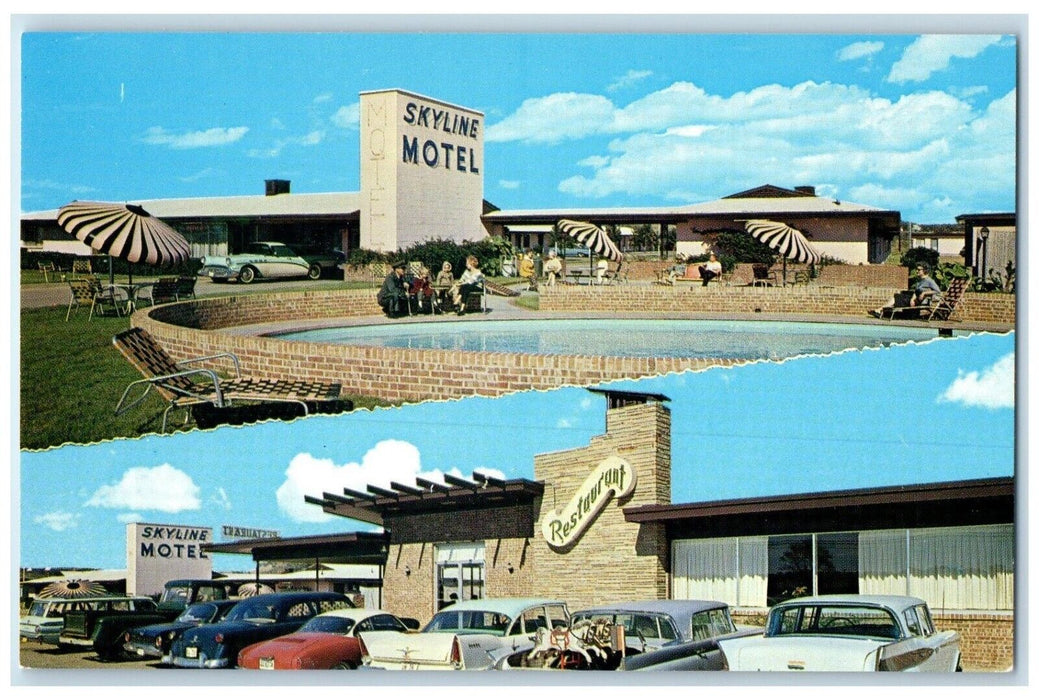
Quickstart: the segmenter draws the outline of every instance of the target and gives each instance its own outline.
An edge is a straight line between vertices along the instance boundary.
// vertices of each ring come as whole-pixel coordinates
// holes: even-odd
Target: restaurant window
[[[437,592],[438,610],[457,601],[480,599],[484,598],[484,543],[437,544]]]
[[[788,599],[811,594],[813,589],[813,568],[812,537],[809,535],[769,536],[768,545],[768,578],[767,605],[771,606]]]
[[[816,535],[816,567],[817,577],[816,594],[855,594],[859,592],[858,587],[859,570],[858,559],[858,533],[830,533]]]

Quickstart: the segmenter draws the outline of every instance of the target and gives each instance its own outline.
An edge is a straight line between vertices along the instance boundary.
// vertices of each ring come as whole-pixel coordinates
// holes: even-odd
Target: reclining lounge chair
[[[162,432],[165,432],[169,412],[175,408],[207,405],[219,409],[231,406],[234,402],[287,403],[301,406],[303,415],[324,408],[346,407],[350,402],[339,399],[341,384],[310,381],[292,381],[245,378],[240,376],[238,357],[230,353],[188,359],[179,363],[175,362],[147,331],[140,328],[132,328],[113,337],[113,344],[145,378],[131,383],[127,386],[115,409],[115,414],[119,415],[139,405],[153,389],[169,404],[163,413]],[[206,367],[190,367],[190,365],[220,358],[233,362],[236,378],[222,379],[214,370]],[[133,391],[141,392],[136,398],[129,398]]]
[[[915,315],[921,320],[929,321],[934,320],[948,320],[962,303],[964,293],[971,283],[971,276],[963,278],[954,278],[950,280],[948,288],[930,304],[925,306],[905,306],[883,307],[880,318],[894,319],[897,314]]]

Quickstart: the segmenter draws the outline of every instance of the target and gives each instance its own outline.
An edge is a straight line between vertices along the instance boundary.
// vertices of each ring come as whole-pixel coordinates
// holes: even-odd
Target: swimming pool
[[[562,320],[457,321],[428,323],[409,323],[312,329],[273,336],[281,339],[336,344],[428,350],[457,350],[549,355],[595,355],[625,357],[764,359],[782,359],[808,354],[825,354],[853,348],[879,347],[937,338],[937,329],[918,327],[766,321],[588,319]]]

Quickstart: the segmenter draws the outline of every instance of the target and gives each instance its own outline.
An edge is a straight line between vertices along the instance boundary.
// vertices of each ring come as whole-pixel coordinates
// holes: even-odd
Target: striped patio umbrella
[[[620,262],[623,256],[620,250],[604,230],[590,223],[563,219],[557,223],[558,229],[590,249],[591,253],[607,258],[616,262]]]
[[[107,591],[103,585],[92,581],[71,579],[51,583],[40,590],[38,597],[45,598],[72,598],[93,597],[106,595]]]
[[[821,260],[821,256],[816,249],[812,246],[801,232],[783,223],[769,220],[758,219],[746,221],[745,226],[748,233],[755,238],[780,254],[783,259],[783,266],[784,284],[786,280],[786,263],[788,259],[796,262],[808,264],[816,264]]]
[[[274,589],[266,584],[260,583],[245,583],[240,585],[237,591],[237,595],[240,597],[251,597],[259,595],[273,593]]]
[[[127,260],[131,263],[144,263],[157,266],[177,264],[190,258],[190,247],[185,237],[167,224],[154,217],[139,205],[101,202],[84,202],[76,201],[60,208],[57,221],[63,229],[91,247],[95,252]]]

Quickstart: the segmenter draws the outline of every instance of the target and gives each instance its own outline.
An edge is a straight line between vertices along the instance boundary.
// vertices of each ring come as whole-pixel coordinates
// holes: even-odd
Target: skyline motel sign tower
[[[480,219],[483,207],[484,114],[477,111],[399,89],[360,92],[360,244],[362,248],[392,252],[431,239],[449,239],[457,242],[482,239],[488,234]]]

